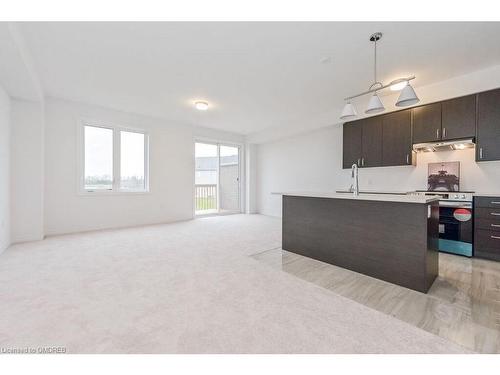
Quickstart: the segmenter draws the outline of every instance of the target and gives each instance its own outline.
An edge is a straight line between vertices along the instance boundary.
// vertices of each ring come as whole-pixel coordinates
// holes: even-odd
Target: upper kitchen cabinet
[[[382,162],[382,119],[379,115],[375,117],[367,118],[343,124],[343,168],[351,168],[352,164],[356,164],[360,167],[372,167],[381,166]]]
[[[356,121],[343,124],[343,169],[350,168],[354,164],[360,166],[361,162],[362,146],[362,120]]]
[[[382,116],[382,166],[412,165],[413,161],[411,130],[411,109],[390,113]]]
[[[362,120],[362,144],[361,167],[377,167],[382,165],[382,117],[379,116],[367,118]]]
[[[475,137],[476,129],[476,95],[471,95],[442,102],[442,114],[441,137],[442,140],[449,140]]]
[[[413,144],[419,143],[430,142],[441,140],[441,104],[440,102],[413,108]]]
[[[476,161],[485,161],[500,160],[500,89],[491,91],[485,92],[478,94],[478,109],[477,128],[476,151]]]

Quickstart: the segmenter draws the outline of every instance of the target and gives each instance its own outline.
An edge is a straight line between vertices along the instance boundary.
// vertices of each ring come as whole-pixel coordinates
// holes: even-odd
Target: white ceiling
[[[500,49],[498,45],[500,23],[319,23],[21,23],[18,27],[25,40],[46,95],[97,104],[113,108],[160,117],[182,122],[245,134],[251,134],[271,127],[282,126],[297,119],[304,119],[324,113],[341,104],[344,97],[367,89],[373,78],[373,48],[367,37],[372,33],[379,30],[385,34],[379,45],[379,77],[384,81],[412,74],[416,74],[415,87],[492,66],[500,63]],[[211,104],[208,112],[199,112],[191,104],[196,99],[205,99]],[[330,63],[320,63],[325,56],[330,58]]]

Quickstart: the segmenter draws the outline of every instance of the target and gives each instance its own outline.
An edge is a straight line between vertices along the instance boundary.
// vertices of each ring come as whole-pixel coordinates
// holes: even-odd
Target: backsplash
[[[371,190],[408,191],[427,188],[427,179],[428,163],[448,161],[460,161],[460,190],[465,191],[486,192],[500,192],[500,162],[487,162],[475,163],[475,149],[468,149],[464,150],[422,153],[417,153],[417,163],[416,167],[386,167],[380,168],[360,169],[360,189]],[[350,171],[347,171],[345,179],[347,185],[350,180]]]

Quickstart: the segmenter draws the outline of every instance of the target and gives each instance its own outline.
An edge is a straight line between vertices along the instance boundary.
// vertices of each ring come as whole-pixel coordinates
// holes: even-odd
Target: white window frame
[[[132,127],[128,127],[101,122],[93,120],[81,120],[78,125],[78,135],[77,140],[78,160],[77,193],[80,195],[86,195],[90,196],[99,195],[125,195],[129,194],[134,195],[148,194],[151,192],[150,187],[150,148],[149,133],[142,129]],[[109,129],[113,131],[113,181],[111,190],[93,190],[85,189],[85,139],[84,132],[85,126]],[[120,188],[121,176],[121,131],[144,134],[144,170],[145,186],[144,190],[124,190]]]
[[[220,216],[236,214],[245,212],[245,197],[246,191],[244,190],[245,182],[244,178],[245,178],[244,172],[245,154],[244,144],[239,142],[223,141],[211,138],[194,136],[193,139],[192,157],[194,167],[192,185],[192,200],[193,204],[192,213],[193,218],[199,218],[211,216]],[[196,160],[195,147],[196,143],[203,143],[216,145],[218,149],[217,180],[217,213],[196,214],[196,208],[195,188],[196,184]],[[238,154],[239,171],[238,175],[239,191],[239,212],[224,213],[220,213],[219,179],[220,157],[220,146],[238,147],[239,151]]]

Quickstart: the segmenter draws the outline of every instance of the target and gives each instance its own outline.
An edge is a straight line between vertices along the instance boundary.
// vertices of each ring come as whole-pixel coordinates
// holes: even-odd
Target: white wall
[[[245,185],[246,197],[246,201],[245,205],[247,214],[253,214],[258,212],[257,196],[257,145],[248,143],[245,146],[245,161],[246,159],[245,168],[246,183]]]
[[[328,128],[276,142],[259,145],[258,150],[258,205],[260,213],[275,216],[281,216],[281,196],[271,194],[271,192],[296,191],[334,191],[340,189],[346,189],[351,185],[350,170],[342,170],[342,127],[337,125]],[[359,173],[360,189],[375,191],[400,191],[404,192],[420,189],[426,189],[427,173],[427,164],[431,162],[446,161],[461,161],[461,190],[500,194],[500,161],[475,163],[474,149],[458,151],[427,153],[418,153],[417,158],[417,166],[385,167],[360,169]]]
[[[206,137],[232,142],[243,142],[243,137],[233,134],[173,123],[165,120],[142,116],[79,103],[50,98],[46,100],[45,143],[45,233],[49,235],[89,230],[132,226],[191,219],[193,215],[194,153],[193,141],[195,137]],[[110,196],[94,195],[82,196],[78,194],[77,179],[77,127],[82,119],[90,119],[113,124],[144,129],[148,131],[150,136],[150,193],[137,195],[114,195]]]
[[[44,151],[44,122],[43,103],[23,100],[13,99],[11,119],[12,123],[11,146],[11,228],[12,243],[23,242],[43,239],[44,228],[43,223]]]
[[[0,253],[9,246],[11,241],[10,238],[10,134],[11,130],[10,115],[10,99],[1,86],[0,89]]]

